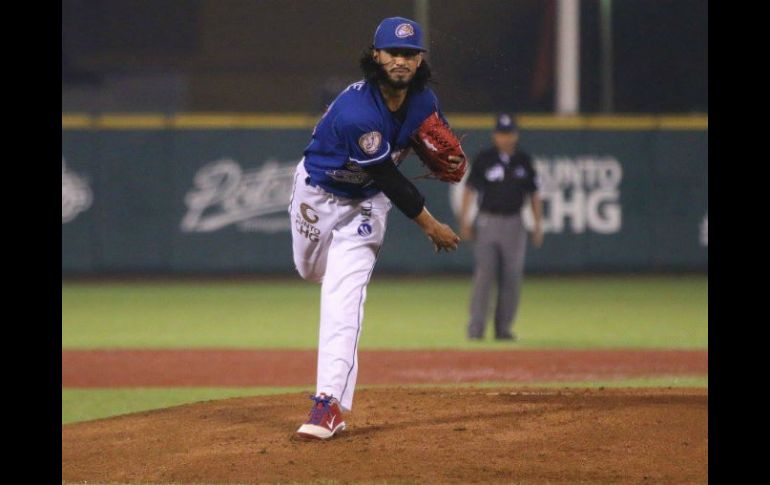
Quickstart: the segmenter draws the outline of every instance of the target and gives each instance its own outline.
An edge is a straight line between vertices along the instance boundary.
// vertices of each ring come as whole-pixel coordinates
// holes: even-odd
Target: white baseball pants
[[[381,193],[369,199],[349,199],[336,196],[306,183],[307,175],[303,160],[297,165],[289,210],[292,226],[293,256],[296,269],[304,279],[321,284],[320,320],[316,392],[336,397],[344,410],[351,410],[358,369],[357,353],[363,318],[367,287],[386,231],[387,214],[391,207],[389,199]]]

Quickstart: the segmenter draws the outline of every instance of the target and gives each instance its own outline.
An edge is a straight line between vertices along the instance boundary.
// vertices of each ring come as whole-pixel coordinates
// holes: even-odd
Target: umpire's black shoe
[[[509,334],[496,335],[495,340],[502,341],[507,341],[516,342],[519,340],[517,335],[512,332]]]

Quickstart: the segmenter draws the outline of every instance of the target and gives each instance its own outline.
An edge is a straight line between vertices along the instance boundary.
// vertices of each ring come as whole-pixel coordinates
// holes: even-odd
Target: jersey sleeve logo
[[[375,154],[379,150],[381,143],[382,139],[382,135],[376,131],[366,133],[359,138],[358,143],[360,147],[366,154],[371,155]]]
[[[395,31],[395,35],[399,38],[405,38],[414,35],[414,30],[412,25],[407,23],[402,23],[397,26]]]

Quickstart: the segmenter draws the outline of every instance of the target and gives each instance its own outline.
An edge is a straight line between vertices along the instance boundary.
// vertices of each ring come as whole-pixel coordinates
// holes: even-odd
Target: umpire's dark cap
[[[497,116],[495,130],[497,132],[506,132],[510,133],[518,130],[518,125],[515,117],[506,113],[502,113]]]

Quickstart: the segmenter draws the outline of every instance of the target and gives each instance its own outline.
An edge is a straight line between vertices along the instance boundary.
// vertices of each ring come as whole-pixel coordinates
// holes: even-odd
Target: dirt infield
[[[291,436],[309,408],[310,401],[302,394],[240,398],[205,402],[62,426],[62,479],[67,482],[136,483],[290,483],[295,482],[500,483],[687,484],[708,482],[708,393],[706,389],[480,389],[476,388],[440,389],[391,388],[359,390],[354,411],[345,418],[350,428],[329,442],[298,442]]]
[[[708,350],[683,351],[665,350],[563,350],[453,351],[363,351],[359,353],[359,383],[393,385],[427,383],[568,381],[664,376],[704,375],[708,373]],[[62,383],[63,387],[214,386],[289,386],[313,385],[315,379],[316,351],[252,350],[121,350],[78,351],[62,351]]]

